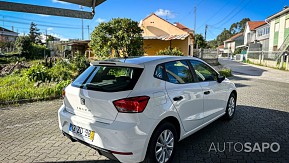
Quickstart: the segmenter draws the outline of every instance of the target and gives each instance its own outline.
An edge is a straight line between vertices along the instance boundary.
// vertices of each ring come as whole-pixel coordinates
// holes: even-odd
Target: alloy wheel
[[[174,146],[174,137],[173,133],[169,130],[167,129],[162,132],[158,138],[155,148],[155,154],[156,158],[159,163],[163,163],[167,162],[170,158],[172,154]]]
[[[235,101],[234,97],[231,97],[229,101],[228,110],[229,117],[230,115],[231,117],[234,113],[235,109]]]

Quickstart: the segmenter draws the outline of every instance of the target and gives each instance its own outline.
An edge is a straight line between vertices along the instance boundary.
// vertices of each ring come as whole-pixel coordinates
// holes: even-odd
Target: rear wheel
[[[225,119],[229,120],[232,119],[235,113],[236,105],[236,95],[232,93],[229,98],[227,104],[226,112],[224,116],[225,118]]]
[[[177,137],[177,132],[174,126],[170,123],[163,123],[155,130],[151,138],[147,151],[146,157],[144,161],[146,163],[165,163],[172,162],[173,157],[175,152],[175,144],[176,146],[178,135]]]

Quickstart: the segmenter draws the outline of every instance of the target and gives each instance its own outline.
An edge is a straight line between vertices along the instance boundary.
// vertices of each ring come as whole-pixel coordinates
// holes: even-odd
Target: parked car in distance
[[[121,162],[171,162],[174,154],[177,142],[187,137],[221,117],[231,119],[234,115],[236,106],[237,94],[235,85],[228,79],[219,75],[220,74],[202,60],[192,57],[162,56],[146,56],[137,58],[116,59],[93,62],[77,79],[63,90],[64,101],[58,112],[59,120],[59,126],[64,135],[73,141],[77,141],[93,148],[99,151],[99,153],[111,159],[115,159]]]

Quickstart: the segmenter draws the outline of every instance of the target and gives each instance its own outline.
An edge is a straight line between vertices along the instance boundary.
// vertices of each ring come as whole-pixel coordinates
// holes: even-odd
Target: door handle
[[[178,97],[174,97],[173,100],[175,101],[179,101],[183,99],[183,97],[181,96],[176,96]]]
[[[206,95],[210,94],[210,91],[205,91],[204,94]]]

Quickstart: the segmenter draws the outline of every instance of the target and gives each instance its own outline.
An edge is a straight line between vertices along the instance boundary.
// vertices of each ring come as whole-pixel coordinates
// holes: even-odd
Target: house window
[[[286,18],[285,27],[285,28],[289,28],[289,17],[287,20]]]
[[[278,32],[279,30],[279,23],[276,23],[275,26],[275,32]]]

